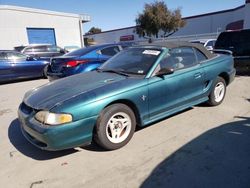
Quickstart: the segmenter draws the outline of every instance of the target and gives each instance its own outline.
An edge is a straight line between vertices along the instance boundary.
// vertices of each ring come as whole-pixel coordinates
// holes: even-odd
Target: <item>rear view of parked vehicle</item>
[[[0,82],[12,81],[15,80],[29,78],[41,77],[45,76],[45,67],[48,63],[48,61],[38,60],[32,57],[30,57],[15,51],[0,51]]]
[[[49,66],[48,67],[47,74],[50,81],[64,77],[65,77],[76,74],[90,71],[95,69],[111,57],[118,53],[119,52],[124,48],[128,47],[128,45],[112,44],[105,44],[101,45],[97,45],[79,49],[66,54],[60,57],[52,58]]]
[[[222,32],[219,36],[215,45],[215,49],[221,49],[228,50],[232,51],[232,53],[234,57],[234,61],[237,72],[241,73],[242,72],[250,72],[250,29],[246,30],[242,30],[232,31]]]

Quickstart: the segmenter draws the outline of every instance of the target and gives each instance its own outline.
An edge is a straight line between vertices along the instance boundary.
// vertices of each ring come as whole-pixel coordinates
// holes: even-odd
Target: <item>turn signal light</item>
[[[75,67],[79,65],[79,64],[83,64],[89,62],[86,60],[74,60],[70,61],[66,63],[66,67]]]

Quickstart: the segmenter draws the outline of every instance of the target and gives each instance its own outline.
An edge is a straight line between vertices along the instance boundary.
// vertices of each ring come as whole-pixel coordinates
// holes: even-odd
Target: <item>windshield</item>
[[[158,49],[140,48],[130,48],[121,52],[104,63],[99,69],[100,70],[108,70],[121,71],[125,73],[131,74],[146,75],[147,73],[158,58],[162,51],[162,50]]]

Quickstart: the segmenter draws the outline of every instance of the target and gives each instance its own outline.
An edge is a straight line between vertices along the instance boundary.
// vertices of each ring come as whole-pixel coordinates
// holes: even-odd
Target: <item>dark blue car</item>
[[[0,82],[6,82],[21,79],[43,77],[45,76],[45,68],[48,63],[48,61],[42,60],[38,60],[34,58],[30,57],[18,52],[14,51],[0,51]]]
[[[47,75],[50,81],[64,77],[93,70],[100,66],[101,64],[119,52],[123,49],[128,47],[130,45],[128,44],[105,44],[101,45],[97,45],[79,49],[66,54],[60,57],[56,57],[51,59],[50,65],[48,66]]]

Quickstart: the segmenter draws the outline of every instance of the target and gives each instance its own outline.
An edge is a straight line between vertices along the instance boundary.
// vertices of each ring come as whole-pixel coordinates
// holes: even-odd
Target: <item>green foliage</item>
[[[92,27],[86,34],[95,34],[100,33],[103,31],[101,29],[96,27]]]
[[[137,26],[136,29],[136,33],[140,36],[146,37],[144,36],[146,35],[150,37],[153,35],[153,36],[158,37],[158,34],[161,29],[164,33],[165,37],[167,33],[176,32],[177,30],[185,25],[185,21],[181,19],[181,12],[180,8],[178,8],[172,11],[168,9],[166,4],[162,1],[156,1],[156,2],[149,4],[145,4],[143,12],[138,15],[135,21]]]

